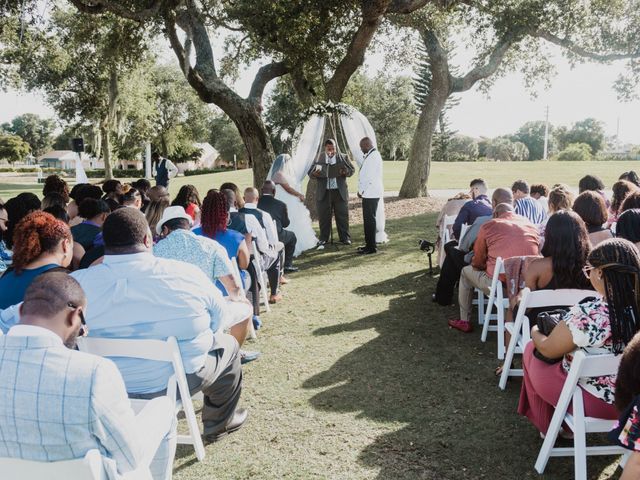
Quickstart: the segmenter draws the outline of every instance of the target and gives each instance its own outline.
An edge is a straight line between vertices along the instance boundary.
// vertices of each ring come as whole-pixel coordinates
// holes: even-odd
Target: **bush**
[[[113,169],[112,173],[114,178],[145,178],[145,170],[127,169]],[[105,169],[97,169],[95,170],[87,170],[86,174],[88,178],[105,178]],[[74,170],[68,171],[75,174]]]
[[[584,143],[574,143],[569,145],[557,155],[557,161],[588,161],[593,160],[593,156],[591,153],[591,148],[588,144]]]
[[[187,171],[184,172],[184,176],[190,176],[207,174],[216,173],[229,170],[229,168],[209,168],[205,169],[198,169]]]

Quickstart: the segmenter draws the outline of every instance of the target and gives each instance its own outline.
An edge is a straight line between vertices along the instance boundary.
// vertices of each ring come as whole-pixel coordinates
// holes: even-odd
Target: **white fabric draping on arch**
[[[377,149],[377,143],[375,133],[371,125],[364,115],[355,109],[352,109],[351,118],[347,117],[341,117],[341,124],[350,150],[359,167],[361,167],[364,159],[362,152],[359,145],[360,140],[365,136],[370,138]],[[384,199],[381,197],[376,214],[376,243],[385,243],[389,240],[385,230],[386,224],[386,220],[384,203]]]
[[[325,130],[326,116],[313,115],[305,124],[294,145],[291,160],[291,174],[298,183],[295,188],[300,190],[303,181],[320,148]],[[363,155],[359,146],[360,140],[367,135],[376,146],[376,135],[367,118],[355,108],[351,107],[351,116],[340,116],[342,128],[352,155],[360,168],[363,160]],[[383,243],[388,242],[388,237],[385,231],[386,217],[385,219],[384,199],[380,199],[376,216],[377,231],[376,236],[376,242]]]
[[[84,169],[81,157],[81,154],[78,154],[75,163],[75,178],[76,184],[84,184],[89,183],[88,178]]]

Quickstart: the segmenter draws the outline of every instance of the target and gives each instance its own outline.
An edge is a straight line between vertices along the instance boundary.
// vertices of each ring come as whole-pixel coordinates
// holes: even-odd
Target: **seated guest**
[[[132,183],[132,187],[139,191],[142,198],[142,204],[141,211],[145,214],[147,206],[151,202],[148,196],[148,192],[151,188],[151,184],[149,180],[142,178]]]
[[[448,199],[444,206],[441,208],[436,221],[436,230],[438,236],[436,242],[436,251],[440,251],[440,247],[442,240],[441,235],[442,225],[446,216],[457,216],[462,208],[462,206],[470,200],[471,196],[466,192],[460,192],[453,197]]]
[[[621,414],[618,421],[609,435],[609,439],[613,442],[632,452],[625,464],[621,480],[634,480],[640,478],[640,364],[640,335],[636,334],[624,350],[617,374],[615,388],[615,407]]]
[[[293,265],[293,258],[297,242],[295,233],[286,229],[290,224],[287,205],[283,202],[275,198],[276,186],[274,182],[267,180],[262,187],[262,193],[257,205],[258,209],[268,213],[276,223],[278,240],[284,244],[285,253],[284,272],[287,273],[298,271]]]
[[[6,246],[4,238],[7,230],[8,214],[4,204],[0,200],[0,276],[7,268],[7,263],[11,263],[12,255]]]
[[[108,216],[103,227],[105,254],[103,263],[71,274],[79,281],[86,294],[89,306],[86,321],[94,336],[112,338],[142,338],[165,339],[170,336],[177,337],[191,393],[201,390],[205,397],[203,409],[204,436],[211,441],[215,441],[240,428],[247,418],[246,410],[235,410],[240,397],[242,380],[238,343],[235,338],[222,332],[223,310],[210,279],[196,266],[182,262],[154,257],[152,253],[152,238],[145,217],[140,211],[129,208],[120,208]],[[163,395],[172,370],[170,365],[151,361],[121,358],[113,358],[122,374],[130,396],[137,398],[152,398]]]
[[[44,210],[51,207],[56,206],[66,208],[66,203],[64,197],[58,193],[52,192],[45,196],[42,200],[41,205],[41,209]]]
[[[536,227],[524,217],[515,214],[512,205],[503,203],[496,206],[492,219],[481,226],[474,244],[474,253],[471,264],[462,269],[459,284],[459,293],[460,319],[448,321],[450,326],[466,333],[472,331],[471,314],[474,289],[479,288],[488,296],[496,262],[498,257],[507,258],[515,256],[537,255],[539,250],[539,235]]]
[[[582,289],[590,288],[590,282],[581,274],[591,247],[585,225],[581,218],[576,213],[569,211],[561,211],[552,215],[547,223],[544,245],[541,250],[542,258],[533,259],[529,264],[524,275],[525,286],[531,290]]]
[[[157,232],[156,228],[158,223],[162,217],[164,210],[170,206],[170,202],[168,196],[164,197],[161,197],[157,200],[152,200],[148,205],[145,214],[148,223],[153,235],[154,243],[158,241],[161,237],[155,232]]]
[[[198,224],[200,223],[200,214],[201,202],[198,191],[194,185],[183,185],[180,189],[177,195],[171,204],[173,206],[181,206],[192,219],[192,220]]]
[[[141,210],[143,203],[142,196],[138,190],[132,187],[127,192],[122,195],[122,206],[129,207]]]
[[[274,304],[282,300],[282,296],[278,291],[280,280],[281,261],[279,253],[284,249],[283,243],[278,240],[278,236],[275,225],[272,218],[268,213],[257,208],[259,197],[257,189],[250,187],[244,191],[244,207],[239,209],[239,213],[243,214],[247,217],[256,217],[260,226],[264,231],[270,247],[270,251],[276,255],[275,261],[271,262],[271,257],[269,254],[269,259],[270,265],[265,267],[269,281],[271,294],[268,302]],[[261,253],[264,253],[261,249]]]
[[[605,202],[606,207],[608,210],[610,203],[606,196],[604,191],[605,187],[601,179],[595,176],[591,175],[587,175],[580,179],[579,184],[579,192],[580,194],[586,191],[591,191],[596,192],[602,197]]]
[[[236,200],[236,208],[240,209],[244,207],[243,197],[238,186],[231,182],[225,182],[220,187],[220,191],[228,190],[232,190],[234,192]]]
[[[490,215],[492,210],[490,201],[487,196],[488,188],[486,182],[482,179],[473,179],[470,184],[470,193],[472,200],[464,204],[460,210],[455,220],[452,230],[453,236],[459,240],[461,229],[463,224],[471,225],[478,217]]]
[[[99,186],[87,184],[77,184],[72,188],[70,195],[72,199],[70,203],[67,205],[67,209],[70,219],[70,226],[74,226],[81,223],[84,219],[79,214],[79,206],[86,198],[92,198],[97,200],[101,199],[103,195],[102,190]]]
[[[102,188],[104,194],[103,200],[105,200],[110,207],[111,211],[114,211],[121,206],[121,199],[123,192],[123,186],[120,181],[115,179],[111,179],[104,182]]]
[[[47,197],[51,194],[56,194],[61,196],[63,201],[65,205],[70,202],[70,193],[68,185],[66,181],[59,176],[55,174],[50,175],[45,179],[42,192],[43,197]]]
[[[543,206],[544,210],[548,213],[549,208],[548,207],[548,201],[549,189],[546,185],[542,184],[534,184],[536,185],[531,185],[530,189],[530,193],[531,197],[537,201]]]
[[[625,239],[636,245],[636,247],[640,249],[640,209],[631,209],[622,213],[618,219],[616,230],[616,237]]]
[[[166,187],[159,185],[149,188],[148,192],[149,200],[152,201],[158,201],[161,199],[169,199],[170,195]]]
[[[620,239],[611,239],[601,243],[590,252],[584,271],[600,297],[586,301],[571,308],[548,336],[543,335],[535,325],[532,330],[532,341],[527,344],[523,357],[524,376],[518,409],[519,413],[527,417],[542,434],[546,434],[558,400],[567,376],[575,350],[579,348],[596,349],[600,352],[619,354],[631,340],[640,327],[640,307],[637,288],[640,274],[640,257],[636,248],[630,242]],[[581,379],[578,384],[582,391],[585,416],[615,420],[617,413],[613,405],[615,398],[615,375]],[[534,355],[534,350],[548,359],[559,359],[558,363],[547,363]]]
[[[123,380],[116,366],[110,360],[75,350],[77,337],[83,334],[86,299],[78,283],[65,272],[49,272],[36,278],[26,292],[20,310],[20,322],[12,327],[6,336],[0,337],[0,378],[5,394],[0,397],[0,421],[2,425],[17,425],[21,427],[3,431],[3,441],[0,445],[0,456],[43,462],[52,462],[80,459],[92,448],[101,452],[107,477],[112,480],[126,473],[139,473],[141,478],[147,478],[152,458],[154,479],[169,478],[175,449],[174,413],[172,403],[166,396],[151,402],[136,416],[131,408]]]
[[[82,245],[74,241],[73,246],[73,257],[68,269],[73,270],[71,271],[78,269],[81,260],[85,254],[85,250]],[[66,210],[62,207],[58,205],[55,205],[43,210],[43,212],[51,214],[55,218],[69,225],[69,216]]]
[[[608,217],[605,203],[603,199],[597,192],[589,191],[585,191],[578,196],[574,202],[573,209],[582,219],[585,222],[591,243],[594,247],[604,240],[611,239],[613,235],[609,229],[603,227]]]
[[[191,218],[182,207],[167,207],[156,229],[162,238],[154,247],[153,252],[156,257],[177,260],[195,265],[202,270],[214,284],[218,279],[224,286],[229,295],[225,300],[219,290],[215,288],[216,302],[222,305],[224,312],[224,320],[222,328],[229,331],[242,346],[248,334],[248,328],[252,313],[251,306],[241,294],[241,290],[233,274],[233,270],[225,249],[215,241],[206,237],[197,235],[190,230],[193,223]]]
[[[453,301],[453,297],[455,285],[459,280],[462,269],[466,266],[470,264],[473,256],[473,246],[478,234],[480,227],[485,223],[492,219],[491,215],[477,218],[461,239],[459,244],[455,241],[450,242],[444,246],[446,254],[445,259],[441,268],[436,290],[432,297],[433,301],[443,306],[451,305]],[[492,195],[492,204],[493,208],[502,203],[512,204],[513,198],[511,191],[503,188],[497,188]]]
[[[105,220],[111,211],[107,203],[103,200],[97,200],[93,198],[88,198],[83,200],[79,208],[79,215],[86,220],[70,229],[73,236],[74,242],[79,243],[87,251],[93,248],[96,238],[100,233]]]
[[[5,211],[7,212],[8,218],[6,225],[7,230],[6,231],[4,237],[7,248],[12,249],[13,245],[14,230],[18,224],[24,217],[30,213],[41,209],[41,202],[36,195],[29,192],[24,192],[8,200],[5,204]]]
[[[634,191],[629,193],[623,202],[621,207],[620,212],[621,213],[627,210],[632,209],[640,208],[640,191]]]
[[[633,171],[625,172],[619,177],[619,180],[625,180],[630,182],[635,185],[635,186],[640,188],[640,178],[635,171],[631,170]]]
[[[547,214],[542,204],[530,196],[530,189],[528,183],[522,180],[517,180],[512,186],[512,192],[515,200],[514,207],[515,213],[526,218],[535,225],[540,225],[545,221]]]
[[[548,204],[549,208],[549,216],[562,210],[571,210],[574,202],[574,196],[568,188],[564,186],[560,186],[552,189],[549,194]]]
[[[21,302],[28,287],[36,277],[52,269],[66,268],[70,265],[73,254],[73,241],[69,226],[45,212],[36,211],[29,214],[20,221],[14,233],[13,264],[0,279],[0,309],[4,309]]]
[[[612,188],[613,196],[612,194],[611,204],[608,210],[608,214],[607,227],[609,228],[617,222],[618,217],[622,211],[622,204],[629,194],[637,190],[636,186],[630,182],[622,180],[615,183]]]

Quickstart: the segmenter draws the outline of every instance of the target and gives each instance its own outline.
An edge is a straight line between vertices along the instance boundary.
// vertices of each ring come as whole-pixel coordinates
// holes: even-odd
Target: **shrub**
[[[197,169],[183,172],[185,176],[188,176],[201,175],[205,174],[218,173],[224,171],[229,170],[229,168],[208,168],[204,169]]]
[[[584,143],[574,143],[569,145],[557,155],[557,161],[589,161],[593,159],[593,155],[591,153],[591,148],[588,144]]]

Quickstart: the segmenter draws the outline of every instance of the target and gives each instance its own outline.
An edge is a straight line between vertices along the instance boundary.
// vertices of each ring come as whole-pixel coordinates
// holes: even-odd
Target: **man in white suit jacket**
[[[374,146],[372,140],[365,136],[360,142],[360,147],[364,155],[360,169],[359,178],[358,195],[362,200],[365,240],[365,245],[358,248],[358,253],[363,254],[373,254],[377,252],[376,241],[376,215],[379,202],[383,195],[384,189],[383,184],[382,173],[383,169],[381,156],[379,152]]]

